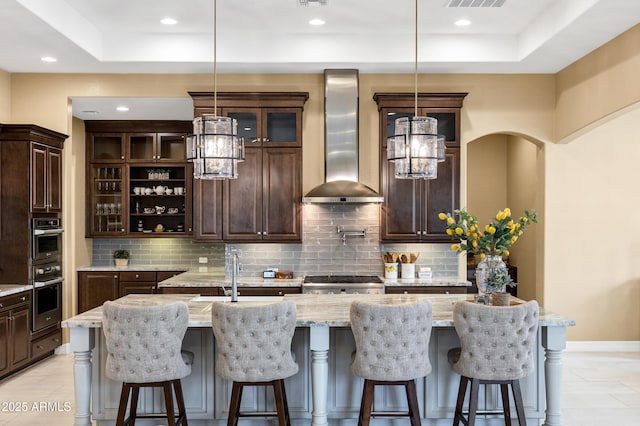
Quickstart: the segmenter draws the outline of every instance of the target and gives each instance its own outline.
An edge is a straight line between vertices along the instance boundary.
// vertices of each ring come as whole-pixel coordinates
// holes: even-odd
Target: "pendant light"
[[[213,33],[213,65],[214,103],[213,114],[203,114],[193,120],[193,134],[187,137],[187,160],[194,163],[194,179],[237,179],[237,163],[244,160],[244,139],[237,137],[237,121],[229,117],[217,116],[217,12],[217,0],[213,1],[213,11],[214,24]]]
[[[415,0],[415,56],[414,73],[415,99],[414,116],[398,118],[395,122],[395,134],[387,138],[387,157],[388,161],[395,163],[395,177],[399,179],[437,179],[437,165],[440,158],[444,161],[444,137],[439,152],[438,147],[437,120],[433,117],[418,117],[418,0]]]

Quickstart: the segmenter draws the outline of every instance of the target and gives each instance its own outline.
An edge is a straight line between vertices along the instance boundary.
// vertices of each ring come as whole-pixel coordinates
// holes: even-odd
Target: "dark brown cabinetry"
[[[113,270],[111,271],[78,271],[78,313],[86,311],[102,305],[105,301],[117,299],[128,294],[152,294],[156,293],[157,287],[157,283],[183,272],[184,271],[121,271]]]
[[[218,93],[219,114],[235,118],[238,122],[238,135],[245,139],[245,161],[239,164],[237,179],[221,182],[195,182],[194,191],[202,197],[207,197],[207,203],[202,199],[194,203],[194,233],[197,239],[254,242],[270,241],[279,242],[301,241],[302,110],[309,93],[274,93]],[[194,100],[195,116],[213,112],[213,93],[190,93]]]
[[[31,347],[30,336],[30,292],[27,291],[0,298],[0,378],[21,367],[30,361],[30,351]]]
[[[185,136],[192,130],[192,123],[187,121],[87,121],[85,125],[87,146],[87,211],[85,231],[87,237],[167,237],[188,236],[192,234],[191,215],[191,174],[192,166],[185,161]],[[171,194],[159,188],[170,188]]]
[[[31,143],[31,212],[58,213],[62,211],[62,150],[57,148],[35,143]]]
[[[286,294],[301,294],[301,287],[249,287],[243,286],[238,288],[238,294],[248,296],[283,296]],[[224,290],[220,287],[162,287],[158,291],[163,294],[197,294],[205,296],[224,296]]]
[[[61,155],[64,141],[67,136],[35,125],[0,125],[0,248],[0,283],[19,284],[28,284],[32,278],[31,258],[33,254],[31,244],[32,238],[31,219],[40,216],[59,216],[62,207],[61,188]]]
[[[460,112],[465,93],[419,94],[418,101],[418,115],[438,118],[438,133],[445,135],[447,149],[445,161],[438,166],[438,177],[434,180],[417,180],[395,179],[393,171],[394,164],[387,162],[386,151],[387,136],[395,134],[395,119],[402,117],[410,117],[414,115],[414,94],[384,93],[375,93],[374,98],[378,105],[380,115],[381,177],[381,187],[384,199],[381,209],[381,240],[399,242],[449,242],[450,238],[446,234],[446,225],[437,217],[440,212],[451,212],[459,207],[460,167]]]

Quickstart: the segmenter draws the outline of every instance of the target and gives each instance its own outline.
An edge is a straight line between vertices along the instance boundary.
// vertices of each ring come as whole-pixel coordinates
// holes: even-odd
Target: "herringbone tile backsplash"
[[[302,243],[282,244],[273,243],[243,244],[206,243],[182,238],[93,239],[93,265],[108,265],[112,263],[112,251],[119,248],[128,249],[131,253],[130,264],[147,265],[155,264],[197,267],[199,257],[207,257],[208,266],[222,266],[232,251],[237,250],[240,256],[241,276],[261,276],[262,271],[268,268],[293,271],[295,276],[310,274],[383,274],[382,252],[391,251],[404,253],[415,252],[421,253],[416,266],[431,266],[435,278],[456,277],[458,268],[457,254],[451,251],[448,244],[383,244],[379,242],[379,206],[372,204],[352,205],[303,205],[303,232]],[[365,230],[366,236],[347,236],[344,242],[337,230],[338,225],[348,232],[357,232]]]

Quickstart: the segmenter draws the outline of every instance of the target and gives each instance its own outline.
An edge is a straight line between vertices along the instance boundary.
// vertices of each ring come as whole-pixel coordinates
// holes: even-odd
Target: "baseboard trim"
[[[567,344],[566,351],[577,352],[640,352],[640,341],[568,341]]]

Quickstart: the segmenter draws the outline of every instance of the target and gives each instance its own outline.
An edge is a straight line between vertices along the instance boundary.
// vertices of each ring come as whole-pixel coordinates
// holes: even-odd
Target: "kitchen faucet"
[[[232,255],[232,285],[231,298],[231,302],[237,302],[238,300],[237,276],[238,274],[238,255],[235,251]]]

